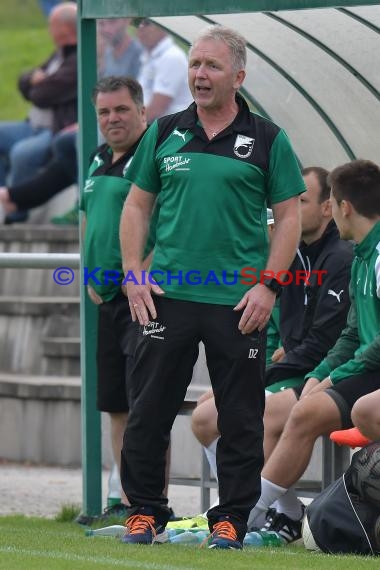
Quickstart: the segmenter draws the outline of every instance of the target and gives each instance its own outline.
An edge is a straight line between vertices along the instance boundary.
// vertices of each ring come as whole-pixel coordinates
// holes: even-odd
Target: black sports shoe
[[[305,512],[305,506],[302,504],[302,517],[298,520],[293,520],[283,513],[279,513],[274,509],[270,509],[267,514],[267,521],[261,530],[260,533],[270,532],[274,532],[286,543],[296,543],[302,541],[302,522]]]
[[[121,538],[121,542],[129,544],[138,544],[151,545],[156,543],[159,544],[168,542],[168,534],[165,528],[165,524],[160,523],[153,513],[153,510],[149,507],[142,507],[137,510],[134,508],[134,514],[130,515],[125,522],[126,531],[125,535]]]
[[[96,518],[96,516],[86,515],[84,513],[80,513],[74,520],[74,522],[78,523],[80,525],[86,526],[90,526]]]
[[[101,515],[93,516],[79,514],[75,521],[79,524],[89,526],[95,523],[102,522],[107,522],[111,519],[119,519],[123,524],[125,520],[130,515],[130,511],[131,507],[129,507],[119,502],[118,504],[105,508],[103,513]]]
[[[265,528],[266,528],[267,523],[272,521],[273,517],[276,513],[276,509],[271,507],[267,511],[265,515]],[[258,532],[263,528],[260,526],[252,526],[248,524],[248,527],[247,532]]]
[[[213,549],[213,548],[222,549],[234,549],[238,550],[243,548],[243,541],[239,534],[239,530],[235,524],[234,525],[229,515],[221,518],[218,521],[213,523],[210,529],[211,531],[210,539],[208,544],[208,548]]]
[[[263,527],[258,529],[259,530],[265,529],[266,530],[270,530],[269,528],[272,523],[274,518],[277,514],[277,510],[272,507],[271,508],[267,510],[265,517],[265,523]]]
[[[22,223],[27,221],[28,217],[28,211],[21,210],[17,210],[17,211],[7,214],[4,220],[4,225],[8,225],[16,223]]]

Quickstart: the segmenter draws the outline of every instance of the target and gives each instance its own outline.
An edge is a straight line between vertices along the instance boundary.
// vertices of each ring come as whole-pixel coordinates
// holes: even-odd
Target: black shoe
[[[4,224],[6,225],[10,225],[14,223],[22,223],[28,220],[28,211],[18,210],[17,211],[7,214],[4,220]]]
[[[116,518],[125,520],[130,514],[131,507],[128,506],[122,503],[118,503],[118,504],[105,508],[104,512],[95,520],[105,522],[111,518]]]
[[[104,512],[100,515],[92,516],[81,514],[74,521],[82,525],[89,526],[95,523],[107,522],[111,519],[120,519],[120,522],[124,523],[125,520],[129,517],[131,508],[119,502],[118,504],[105,508]]]
[[[276,509],[274,508],[269,508],[266,513],[265,518],[265,529],[268,522],[271,522],[273,518],[276,513]],[[248,532],[258,532],[263,528],[260,526],[254,526],[248,525],[247,533]]]
[[[222,549],[233,549],[237,550],[242,549],[244,536],[240,536],[241,534],[237,525],[233,523],[231,517],[225,516],[227,517],[222,517],[210,527],[211,534],[208,548],[213,549],[213,548]]]
[[[74,520],[74,522],[84,526],[90,526],[96,518],[96,516],[86,515],[82,513],[80,513]]]
[[[283,513],[279,513],[273,509],[269,509],[276,512],[268,514],[267,515],[267,522],[261,530],[260,533],[270,532],[274,532],[286,543],[295,543],[302,540],[302,522],[305,512],[305,506],[302,504],[302,517],[298,520],[293,520]]]
[[[170,514],[169,520],[170,522],[181,521],[183,520],[183,517],[177,517],[174,512],[172,508],[169,508]]]
[[[156,543],[158,544],[168,542],[168,534],[165,529],[165,524],[160,522],[154,514],[151,507],[142,507],[137,510],[134,508],[134,514],[130,515],[125,522],[126,531],[125,535],[121,538],[121,542],[128,544],[138,544],[151,545]]]

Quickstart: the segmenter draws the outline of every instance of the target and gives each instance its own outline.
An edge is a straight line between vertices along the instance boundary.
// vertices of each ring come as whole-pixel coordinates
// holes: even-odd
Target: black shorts
[[[128,300],[120,291],[113,299],[98,306],[97,367],[97,410],[115,413],[129,412],[128,400],[128,379],[135,350],[138,327],[132,322]]]
[[[346,378],[325,391],[335,402],[340,412],[342,421],[342,429],[347,429],[353,426],[351,418],[351,411],[356,401],[361,397],[375,391],[380,388],[380,371],[368,372]],[[292,388],[299,398],[305,384]]]

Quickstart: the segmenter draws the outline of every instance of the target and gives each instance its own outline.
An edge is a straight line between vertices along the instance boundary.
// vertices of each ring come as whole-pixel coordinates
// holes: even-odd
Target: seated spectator
[[[361,397],[380,389],[380,256],[379,252],[380,232],[380,168],[370,161],[356,160],[335,169],[330,175],[332,212],[342,239],[355,241],[355,256],[352,266],[350,285],[350,295],[351,303],[346,326],[334,346],[318,366],[306,375],[306,383],[277,395],[283,399],[288,408],[289,415],[271,443],[265,442],[266,462],[262,472],[262,495],[250,515],[251,525],[281,497],[286,501],[287,492],[300,478],[308,465],[316,438],[336,430],[352,427],[350,414],[354,404]],[[303,509],[298,502],[298,510],[291,500],[289,512],[268,516],[266,530],[275,531],[288,543],[300,539]],[[275,399],[275,395],[268,400],[269,405]]]
[[[145,49],[142,56],[142,65],[138,79],[143,88],[144,100],[146,106],[148,123],[162,116],[180,111],[188,107],[193,100],[188,85],[188,65],[185,53],[174,42],[165,30],[148,19],[141,19],[137,29],[138,38]]]
[[[141,65],[140,59],[143,49],[141,44],[130,36],[128,32],[128,27],[131,22],[131,18],[116,18],[112,19],[101,19],[97,21],[97,37],[100,48],[98,51],[98,77],[113,76],[129,76],[137,78]]]
[[[301,241],[297,254],[289,270],[294,277],[292,283],[283,288],[280,298],[280,332],[282,347],[274,352],[271,359],[274,364],[267,367],[265,376],[267,395],[274,394],[267,403],[264,418],[265,432],[264,441],[268,445],[273,430],[278,430],[278,422],[284,422],[288,412],[287,408],[281,409],[283,389],[303,382],[304,375],[314,368],[334,344],[345,324],[349,305],[348,286],[352,254],[352,246],[340,240],[337,228],[332,219],[329,186],[327,182],[328,172],[320,167],[310,167],[302,171],[307,191],[301,195],[301,224],[302,228]],[[219,435],[217,424],[217,413],[213,399],[202,398],[192,415],[192,427],[194,434],[204,447],[213,473],[216,469],[216,447]],[[325,272],[320,283],[317,274],[310,275],[308,282],[298,281],[296,277],[301,270],[310,273],[314,270]],[[339,298],[333,295],[334,291],[339,293]],[[278,397],[281,403],[277,406]]]
[[[63,2],[54,8],[49,17],[49,31],[57,49],[49,59],[38,67],[21,75],[19,82],[19,88],[24,98],[32,103],[28,118],[19,122],[0,122],[0,186],[8,185],[13,186],[32,178],[49,159],[50,145],[53,134],[77,121],[77,49],[76,16],[77,8],[75,2]],[[15,220],[10,217],[7,221],[11,223]]]
[[[52,197],[71,185],[77,183],[77,154],[76,150],[77,138],[77,123],[59,132],[53,139],[51,147],[52,157],[48,164],[34,177],[21,184],[8,187],[0,187],[0,201],[6,213],[8,214],[37,207],[45,203]],[[71,223],[78,223],[78,208],[76,208],[76,219],[72,218]]]

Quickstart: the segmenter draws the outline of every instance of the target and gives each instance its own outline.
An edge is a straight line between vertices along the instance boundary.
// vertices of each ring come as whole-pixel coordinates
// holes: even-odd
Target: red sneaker
[[[352,448],[361,447],[368,445],[372,441],[367,438],[360,432],[358,428],[355,427],[350,429],[342,430],[335,431],[330,434],[330,439],[339,445],[346,445]]]

